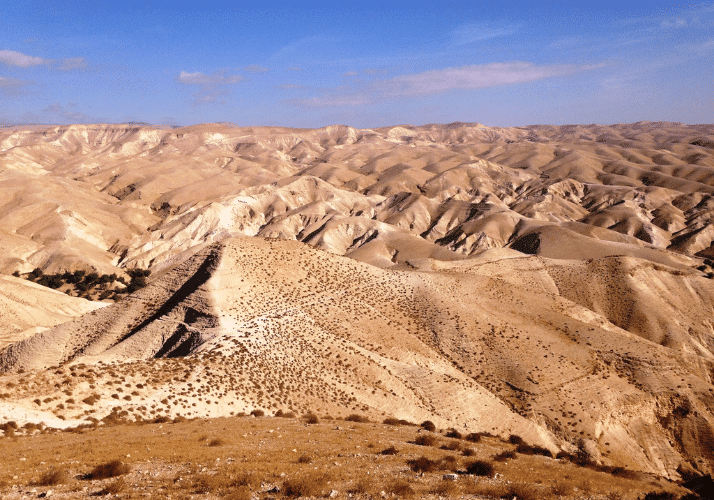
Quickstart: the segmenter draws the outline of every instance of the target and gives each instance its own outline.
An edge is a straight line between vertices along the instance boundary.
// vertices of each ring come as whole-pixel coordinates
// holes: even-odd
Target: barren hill
[[[712,472],[714,441],[714,323],[714,247],[714,126],[639,122],[630,125],[494,128],[473,124],[407,126],[359,130],[341,126],[312,130],[204,125],[175,129],[103,125],[0,129],[0,270],[9,273],[86,271],[121,275],[135,267],[152,269],[150,285],[120,300],[7,347],[0,355],[0,419],[71,426],[90,418],[232,415],[257,409],[396,417],[467,431],[517,435],[554,451],[585,447],[598,461],[678,477],[680,471]],[[19,340],[34,326],[54,326],[39,313],[35,325],[18,320],[5,333]],[[76,317],[89,301],[66,296],[74,301],[64,314]],[[41,287],[27,284],[25,293],[41,306]]]
[[[712,430],[711,353],[710,311],[714,302],[714,285],[694,271],[681,271],[629,257],[607,257],[587,262],[554,260],[533,256],[501,255],[451,263],[421,259],[422,269],[384,270],[289,241],[238,238],[212,244],[126,299],[11,346],[0,357],[0,366],[7,371],[28,370],[4,404],[18,418],[46,419],[60,414],[67,422],[92,416],[101,418],[118,409],[143,418],[161,415],[218,416],[261,409],[336,414],[359,412],[372,416],[431,421],[466,432],[488,432],[505,436],[513,434],[553,450],[573,450],[582,440],[593,455],[608,463],[676,476],[678,468],[710,471]],[[0,383],[19,378],[8,373]]]

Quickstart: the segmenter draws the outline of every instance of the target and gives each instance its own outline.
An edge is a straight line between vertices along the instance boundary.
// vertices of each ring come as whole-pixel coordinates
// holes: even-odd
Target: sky
[[[199,0],[49,1],[6,0],[0,9],[0,124],[49,124],[141,122],[170,125],[227,122],[242,126],[279,126],[315,128],[338,123],[363,128],[402,124],[473,122],[502,127],[538,124],[606,124],[645,121],[673,121],[693,124],[714,122],[714,3],[678,3],[651,1],[526,2],[417,0],[303,2]]]

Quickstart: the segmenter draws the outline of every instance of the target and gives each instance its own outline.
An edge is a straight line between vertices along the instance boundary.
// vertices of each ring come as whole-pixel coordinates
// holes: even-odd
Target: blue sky
[[[188,125],[206,122],[230,122],[240,125],[319,127],[337,123],[360,127],[464,121],[496,126],[546,124],[635,122],[640,120],[714,123],[714,3],[626,2],[554,2],[416,1],[248,2],[196,1],[75,1],[51,2],[7,0],[0,9],[0,123],[83,123],[140,121],[158,124]]]

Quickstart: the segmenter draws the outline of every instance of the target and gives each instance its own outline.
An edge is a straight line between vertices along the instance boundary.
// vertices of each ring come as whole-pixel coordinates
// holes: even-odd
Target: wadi
[[[639,498],[653,490],[677,499],[688,492],[677,484],[714,472],[714,126],[642,121],[635,124],[501,127],[462,123],[359,129],[339,125],[312,130],[209,124],[178,128],[134,124],[0,127],[0,445],[4,451],[0,490],[19,499],[33,487],[44,496],[51,485],[57,498],[84,498],[99,491],[78,480],[38,481],[35,469],[14,470],[35,446],[65,446],[78,436],[103,436],[140,479],[145,464],[172,463],[172,456],[127,449],[117,433],[128,433],[139,444],[170,428],[196,445],[208,470],[180,469],[193,478],[190,487],[177,489],[176,471],[145,469],[166,475],[166,495],[208,497],[330,496],[364,498],[411,496],[482,498]],[[313,478],[319,487],[300,490],[288,483],[296,463],[323,471],[341,463],[331,479]],[[360,468],[365,456],[385,460],[379,481],[366,485],[345,468]],[[511,452],[510,467],[478,475],[469,460]],[[258,442],[237,430],[244,427],[259,435],[277,467],[250,462]],[[240,471],[262,477],[202,488],[196,474],[238,477]],[[219,425],[240,435],[244,448],[226,438],[214,446],[206,440]],[[155,490],[127,485],[103,492],[131,498]],[[230,474],[215,464],[229,446],[234,461]],[[88,474],[73,457],[57,461],[74,474]],[[410,478],[421,486],[400,490],[387,476]],[[36,453],[29,459],[39,471],[55,463]],[[354,433],[354,449],[332,435],[346,430]],[[308,430],[329,448],[319,452],[304,435]],[[428,448],[433,464],[411,464]],[[589,487],[567,481],[587,473]],[[505,488],[508,482],[530,485],[530,491]],[[297,462],[300,446],[311,449],[308,459]],[[279,425],[291,445],[276,442]],[[427,448],[418,439],[429,434],[435,439]],[[398,461],[383,449],[401,448]]]

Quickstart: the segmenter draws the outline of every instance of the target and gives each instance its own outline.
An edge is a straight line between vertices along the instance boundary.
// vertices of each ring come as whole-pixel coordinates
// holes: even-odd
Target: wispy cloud
[[[107,122],[106,118],[93,117],[79,110],[75,109],[77,107],[76,103],[70,103],[66,107],[58,103],[54,103],[41,110],[46,115],[51,115],[50,121],[55,122],[58,120],[64,123],[98,123]]]
[[[246,79],[240,75],[230,75],[223,71],[218,71],[211,74],[207,74],[200,72],[191,73],[183,71],[175,78],[178,83],[186,85],[191,85],[200,87],[198,91],[194,93],[194,100],[190,103],[194,106],[218,102],[220,97],[229,95],[231,92],[228,86],[236,84]]]
[[[451,32],[451,38],[453,43],[457,45],[463,45],[484,40],[501,37],[514,34],[521,28],[521,24],[501,22],[483,22],[481,23],[474,23],[464,24],[458,27]]]
[[[353,77],[358,75],[359,73],[356,71],[347,71],[341,76],[348,77]]]
[[[285,69],[288,71],[302,71],[302,68],[300,67],[289,67]]]
[[[64,71],[68,71],[87,68],[88,64],[84,57],[77,57],[73,58],[68,58],[63,60],[61,65],[57,69]]]
[[[264,73],[269,71],[269,68],[260,66],[255,64],[244,67],[244,71],[245,71],[257,73]]]
[[[222,72],[218,72],[208,75],[200,72],[190,73],[183,71],[175,78],[178,83],[189,85],[195,85],[210,86],[235,84],[244,80],[244,77],[240,75],[227,75]]]
[[[28,67],[38,65],[45,65],[53,62],[49,59],[27,55],[22,53],[10,50],[0,50],[0,63],[21,67]]]
[[[0,92],[4,95],[13,96],[20,95],[25,93],[25,87],[33,84],[35,82],[26,81],[13,78],[0,76]]]
[[[374,81],[363,87],[349,90],[328,92],[323,96],[290,101],[294,104],[303,107],[344,106],[356,106],[385,100],[425,96],[456,90],[466,90],[508,85],[569,75],[601,67],[605,64],[589,65],[538,65],[528,62],[516,61],[514,62],[484,64],[434,70],[420,73],[399,76],[384,80]]]

